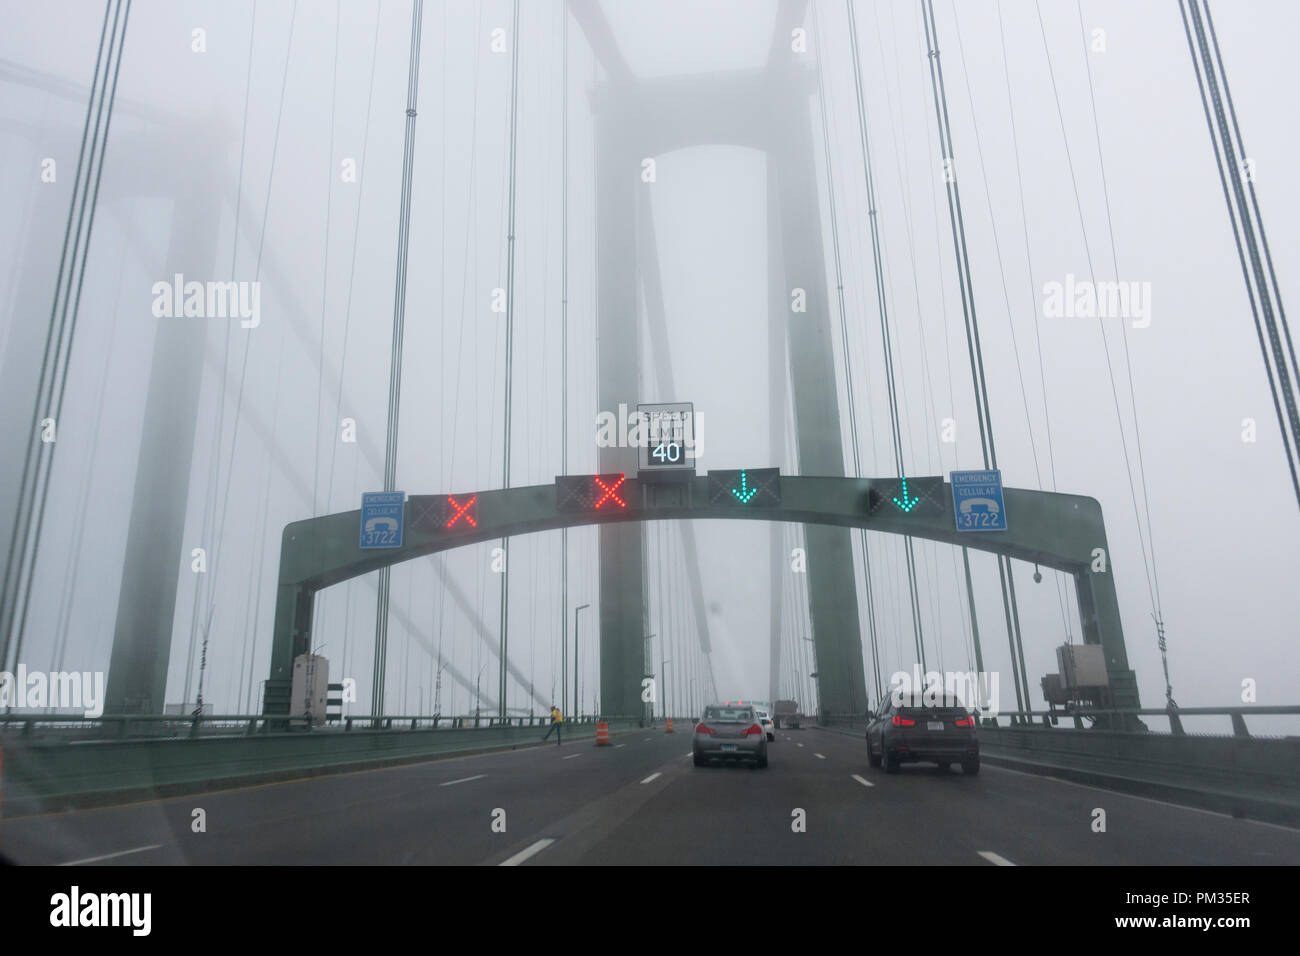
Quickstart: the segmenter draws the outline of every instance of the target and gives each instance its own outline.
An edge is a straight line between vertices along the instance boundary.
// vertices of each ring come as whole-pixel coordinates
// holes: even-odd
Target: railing
[[[354,725],[368,729],[419,729],[423,727],[430,729],[481,729],[507,727],[545,727],[550,725],[550,715],[511,716],[479,715],[448,716],[444,715],[408,716],[334,715],[328,719],[333,722],[342,722],[345,731],[351,731]],[[564,717],[563,726],[590,726],[601,720],[619,720],[636,718],[607,717],[582,715],[575,717]],[[272,718],[279,721],[294,719],[281,716]]]
[[[439,717],[435,730],[432,717],[412,716],[380,715],[378,730],[357,723],[350,733],[343,724],[308,727],[302,717],[287,715],[106,715],[98,719],[64,715],[0,714],[0,746],[4,752],[5,811],[39,812],[58,807],[161,797],[230,785],[259,783],[434,759],[440,756],[542,745],[544,732],[533,717],[490,718],[482,716],[476,730],[473,717]],[[564,744],[593,745],[597,730],[592,716],[565,721]],[[640,717],[604,717],[612,734],[636,730]]]
[[[322,733],[357,730],[451,730],[544,727],[550,724],[549,715],[514,716],[480,715],[328,715],[324,724],[317,723],[307,714],[258,715],[184,715],[122,714],[91,717],[81,715],[17,713],[0,713],[0,736],[15,735],[31,739],[38,734],[72,740],[204,737],[239,735],[252,736],[262,733],[290,731]],[[637,721],[637,717],[581,715],[564,719],[565,727],[589,727],[599,721]]]
[[[1077,729],[1087,729],[1099,726],[1114,732],[1163,733],[1178,736],[1187,735],[1182,719],[1204,717],[1229,717],[1232,737],[1252,737],[1246,722],[1247,717],[1300,715],[1300,705],[1242,705],[1226,707],[1140,708],[1081,708],[1017,711],[1002,711],[995,715],[981,715],[980,725],[986,727],[1026,727],[1030,726],[1055,727],[1064,719]],[[832,714],[819,716],[816,722],[827,725],[867,726],[871,715]],[[1140,718],[1166,718],[1169,723],[1168,731],[1153,730],[1137,723]]]
[[[37,731],[58,731],[60,736],[79,736],[95,739],[111,738],[200,736],[205,732],[238,730],[249,736],[268,730],[272,722],[294,721],[306,727],[308,718],[304,715],[269,716],[265,715],[194,715],[114,714],[92,717],[79,715],[16,713],[0,714],[0,734],[10,735],[16,732],[25,737],[34,736]]]

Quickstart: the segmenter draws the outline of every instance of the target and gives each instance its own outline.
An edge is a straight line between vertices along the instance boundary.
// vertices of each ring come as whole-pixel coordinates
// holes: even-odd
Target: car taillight
[[[695,729],[695,733],[700,734],[712,734],[716,733],[713,729],[702,723],[699,723]]]
[[[915,721],[895,714],[892,719],[893,726],[915,726]]]
[[[764,732],[761,726],[757,724],[754,724],[744,732],[744,735],[763,734]]]
[[[968,716],[964,717],[960,717],[955,720],[955,725],[961,727],[974,727],[975,725],[973,716]]]

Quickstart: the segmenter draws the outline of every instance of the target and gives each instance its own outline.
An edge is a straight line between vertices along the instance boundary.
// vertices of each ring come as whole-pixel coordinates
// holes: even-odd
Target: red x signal
[[[615,493],[625,480],[625,475],[621,474],[611,484],[607,485],[603,482],[600,476],[594,476],[595,483],[605,494],[595,502],[594,508],[598,509],[602,507],[607,500],[611,500],[621,508],[626,507],[626,502]]]
[[[461,506],[452,495],[447,497],[447,506],[453,513],[444,526],[450,529],[463,517],[466,524],[472,527],[477,527],[476,519],[470,510],[478,497],[474,495]]]

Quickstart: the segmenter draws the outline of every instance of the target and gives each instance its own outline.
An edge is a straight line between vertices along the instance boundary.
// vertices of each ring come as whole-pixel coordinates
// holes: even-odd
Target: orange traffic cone
[[[595,744],[598,746],[606,746],[610,745],[610,740],[607,722],[601,721],[597,723]]]
[[[673,727],[673,723],[672,718],[667,718],[666,723],[666,730],[665,732],[670,734],[674,732]]]

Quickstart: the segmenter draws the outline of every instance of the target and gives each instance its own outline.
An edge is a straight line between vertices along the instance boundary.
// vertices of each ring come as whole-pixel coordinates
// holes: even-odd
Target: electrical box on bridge
[[[322,655],[302,654],[294,660],[289,713],[295,715],[309,715],[309,721],[297,720],[291,722],[294,727],[321,726],[325,724],[329,682],[328,660]]]
[[[1098,644],[1063,644],[1056,649],[1060,678],[1062,687],[1066,689],[1109,687],[1109,682],[1103,647]]]

